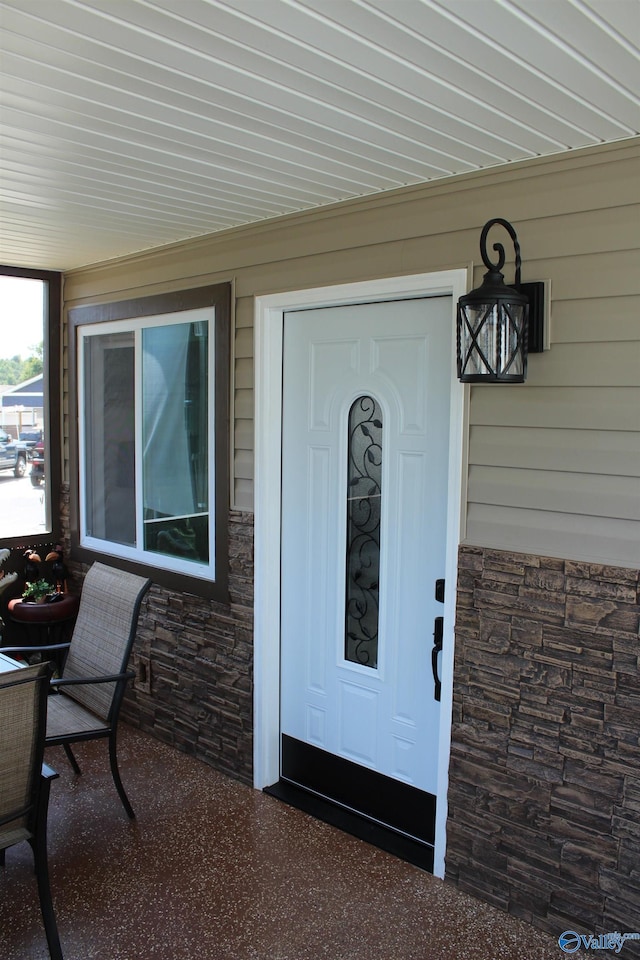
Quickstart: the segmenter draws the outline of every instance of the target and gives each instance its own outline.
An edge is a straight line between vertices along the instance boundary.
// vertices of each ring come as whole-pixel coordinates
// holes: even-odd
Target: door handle
[[[434,699],[440,703],[441,698],[441,682],[438,672],[438,654],[442,651],[443,637],[443,616],[435,617],[434,626],[434,643],[431,656],[434,685]]]

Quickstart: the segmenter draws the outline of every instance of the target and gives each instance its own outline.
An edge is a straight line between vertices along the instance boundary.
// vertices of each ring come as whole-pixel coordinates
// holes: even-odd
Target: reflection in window
[[[166,316],[82,326],[82,384],[84,419],[82,434],[84,442],[82,497],[83,505],[82,542],[96,549],[103,540],[105,552],[114,552],[112,545],[121,545],[118,554],[198,576],[213,575],[212,527],[209,506],[212,502],[209,433],[212,398],[210,372],[212,356],[209,328],[213,309],[204,308]]]
[[[119,544],[134,546],[136,542],[134,445],[135,441],[134,406],[135,385],[134,368],[134,332],[123,332],[87,338],[85,346],[85,438],[87,455],[85,465],[86,489],[86,531],[89,536]]]
[[[171,556],[176,556],[208,562],[208,399],[208,333],[206,324],[200,322],[145,329],[143,333],[143,475],[144,543],[145,549]]]
[[[378,403],[370,396],[362,396],[354,402],[349,412],[348,431],[347,553],[346,574],[346,625],[345,660],[376,669],[378,658],[378,629],[382,460],[382,415]]]

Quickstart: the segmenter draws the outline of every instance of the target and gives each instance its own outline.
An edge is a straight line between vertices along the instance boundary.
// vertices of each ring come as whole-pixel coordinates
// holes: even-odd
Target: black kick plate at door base
[[[430,794],[287,736],[282,736],[282,774],[279,782],[266,788],[265,792],[307,812],[312,815],[424,869],[433,872],[436,798]]]

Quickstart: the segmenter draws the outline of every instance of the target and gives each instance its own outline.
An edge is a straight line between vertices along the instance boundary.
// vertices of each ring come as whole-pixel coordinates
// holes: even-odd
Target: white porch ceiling
[[[241,225],[416,183],[634,136],[640,131],[640,0],[0,0],[2,66],[0,263],[51,269],[66,269]]]

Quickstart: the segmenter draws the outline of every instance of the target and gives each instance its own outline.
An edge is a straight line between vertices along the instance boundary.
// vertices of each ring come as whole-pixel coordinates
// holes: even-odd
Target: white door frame
[[[455,309],[458,299],[467,289],[467,269],[447,271],[278,293],[255,298],[254,336],[255,356],[255,491],[254,512],[254,748],[253,754],[254,786],[259,789],[278,781],[280,772],[280,573],[283,327],[285,311],[350,303],[423,296],[452,295],[451,342],[455,340]],[[451,492],[447,508],[446,589],[442,662],[441,710],[443,719],[451,717],[453,676],[455,603],[458,545],[463,534],[463,461],[465,456],[468,391],[458,382],[452,364],[449,463],[449,488]],[[451,723],[442,722],[440,729],[434,874],[443,878],[446,840],[447,797]]]

